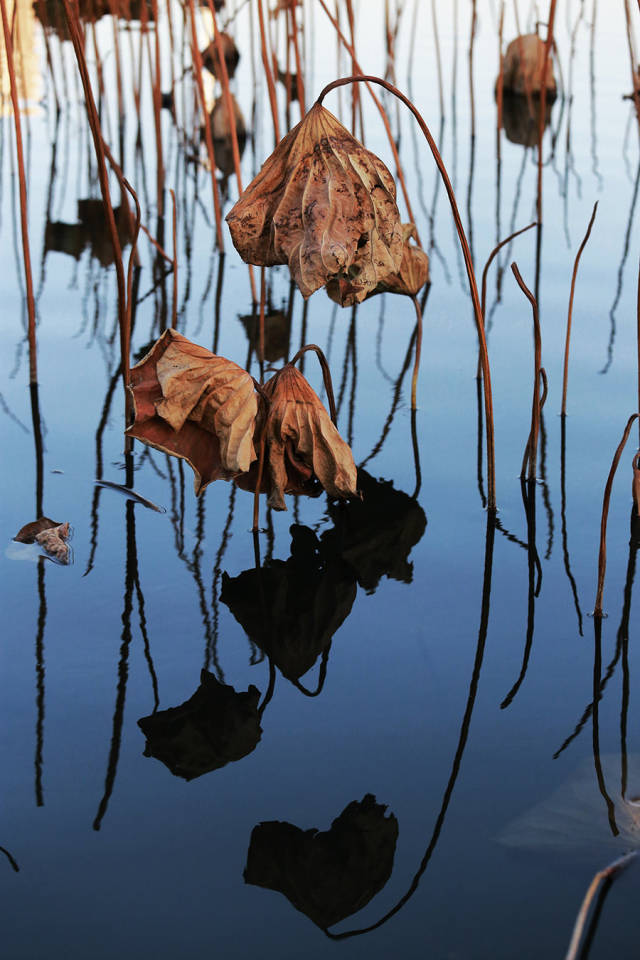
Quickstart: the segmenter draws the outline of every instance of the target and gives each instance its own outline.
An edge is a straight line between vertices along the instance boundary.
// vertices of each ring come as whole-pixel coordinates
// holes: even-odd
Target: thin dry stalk
[[[602,600],[606,569],[606,532],[611,493],[614,478],[622,453],[627,441],[632,425],[639,415],[635,413],[629,418],[620,443],[616,449],[604,492],[600,532],[600,541],[598,565],[598,577],[596,598],[593,616],[597,618],[603,618]]]
[[[260,297],[259,320],[259,358],[261,377],[263,373],[265,348],[265,315],[266,293],[266,268],[262,265],[260,277]]]
[[[97,163],[99,181],[108,229],[114,251],[114,259],[117,281],[122,373],[125,388],[129,381],[129,352],[128,347],[130,333],[127,329],[126,318],[126,285],[121,247],[116,225],[110,194],[106,164],[105,145],[88,72],[78,20],[68,0],[63,0],[67,23],[75,53],[85,97],[86,109],[93,140]]]
[[[496,90],[497,112],[496,147],[497,159],[498,167],[501,162],[501,132],[503,124],[504,61],[503,48],[504,1],[504,0],[502,0],[500,10],[498,38],[499,42],[499,69]]]
[[[274,79],[269,62],[262,0],[257,0],[261,41],[261,49],[263,66],[266,79],[274,129],[274,137],[276,145],[280,140],[278,113],[276,93]]]
[[[22,242],[26,292],[28,322],[29,367],[30,384],[37,385],[37,363],[35,302],[33,290],[33,283],[28,232],[28,218],[26,184],[20,113],[13,55],[13,47],[5,0],[0,0],[7,65],[10,83],[10,92],[14,117],[19,185]]]
[[[637,120],[640,126],[640,91],[637,85],[637,78],[636,71],[637,67],[635,54],[630,10],[628,0],[625,0],[624,6],[625,8],[626,32],[630,60],[632,91],[632,97],[636,111]],[[638,2],[640,8],[640,0]]]
[[[269,410],[268,402],[261,388],[259,392],[264,406],[264,423],[260,439],[257,479],[254,497],[253,518],[252,533],[257,534],[259,530],[259,498],[261,489],[264,470],[267,425]]]
[[[299,104],[302,116],[306,114],[305,99],[305,93],[303,76],[298,37],[298,29],[295,4],[291,4],[288,8],[288,13],[290,20],[290,27],[294,50],[296,66],[296,85]]]
[[[577,960],[579,947],[582,940],[584,928],[591,905],[598,890],[603,882],[612,878],[626,868],[637,855],[637,850],[622,856],[606,867],[596,873],[591,882],[581,905],[574,927],[570,944],[564,960]]]
[[[541,336],[538,306],[536,299],[523,280],[515,261],[511,266],[515,279],[532,306],[534,330],[534,388],[533,392],[531,426],[522,466],[521,479],[525,478],[525,472],[529,473],[527,478],[530,482],[535,480],[537,461],[537,454],[540,423],[541,399],[540,391],[541,363]],[[525,468],[528,463],[528,472]]]
[[[438,82],[439,102],[440,113],[441,119],[444,115],[444,102],[443,83],[442,66],[438,25],[436,11],[436,4],[435,0],[431,0],[432,23],[436,56],[436,62]]]
[[[566,405],[568,378],[568,370],[573,304],[576,280],[579,262],[583,251],[589,239],[595,218],[598,205],[596,201],[585,235],[577,253],[574,265],[571,284],[568,312],[565,347],[562,400],[561,416],[566,417]],[[639,405],[638,409],[640,409],[640,392],[639,395]]]
[[[178,281],[177,237],[177,211],[176,198],[174,190],[170,188],[170,192],[172,203],[172,232],[173,254],[173,280],[172,303],[172,315],[171,326],[175,329],[177,322]]]
[[[358,75],[335,81],[333,85],[340,85],[362,80],[365,84],[377,108],[383,122],[396,167],[396,172],[402,191],[409,218],[415,227],[416,222],[411,205],[397,148],[387,113],[382,103],[370,86],[370,81],[379,83],[387,89],[398,94],[397,88],[380,78],[369,76],[365,76],[356,58],[355,49],[344,36],[337,22],[326,5],[324,0],[319,0],[320,4],[324,10],[346,49],[349,53]],[[405,98],[405,102],[414,110],[409,100]],[[416,225],[416,241],[420,242]]]
[[[356,118],[359,113],[360,120],[360,136],[362,140],[364,137],[362,107],[360,97],[359,88],[355,84],[352,90],[352,120],[351,127],[353,136],[356,136]],[[352,74],[358,72],[359,68],[356,62],[355,47],[355,18],[352,0],[347,0],[347,12],[351,41]],[[339,25],[335,24],[339,41],[343,38],[342,37]]]
[[[207,0],[212,19],[214,31],[214,38],[220,71],[222,91],[231,134],[231,141],[235,175],[239,194],[243,193],[240,156],[237,134],[236,117],[232,101],[228,72],[213,0]],[[257,300],[254,274],[252,265],[248,266],[253,303]]]
[[[637,292],[637,352],[638,362],[637,366],[638,384],[638,409],[640,412],[640,259],[639,261],[638,283]],[[640,444],[640,436],[639,438],[639,446]],[[640,5],[640,0],[638,0],[638,1]]]
[[[411,409],[414,413],[417,409],[417,384],[421,354],[422,339],[423,333],[423,321],[422,312],[417,297],[413,296],[412,299],[415,309],[417,322],[414,367],[412,376],[411,393]]]
[[[327,395],[327,399],[329,406],[329,411],[332,422],[337,428],[337,413],[332,379],[328,362],[324,353],[318,345],[312,343],[301,347],[290,362],[294,366],[298,361],[306,352],[311,351],[315,352],[320,364],[323,376],[323,381]]]
[[[490,254],[485,264],[482,275],[481,288],[481,306],[483,316],[486,316],[486,302],[487,280],[488,271],[491,264],[500,250],[518,236],[537,226],[537,222],[535,221],[511,234],[496,245]]]
[[[371,82],[379,84],[397,97],[414,115],[427,141],[443,181],[449,200],[465,263],[479,342],[483,376],[487,448],[488,510],[496,511],[495,474],[495,455],[493,409],[490,368],[485,332],[484,321],[470,249],[460,216],[454,191],[444,163],[429,129],[421,114],[406,96],[393,85],[378,77],[367,75],[360,75],[336,80],[325,87],[318,98],[319,104],[329,91],[348,83]]]
[[[218,184],[215,173],[215,155],[211,127],[206,107],[206,103],[202,78],[202,61],[197,40],[194,5],[193,0],[188,0],[191,28],[192,59],[194,64],[197,86],[200,102],[205,134],[205,139],[209,160],[212,184],[213,198],[216,227],[217,244],[220,251],[224,253],[224,244],[222,226],[222,214]]]
[[[151,80],[156,144],[156,171],[157,193],[157,214],[161,219],[164,215],[164,172],[161,109],[162,96],[161,89],[161,63],[159,33],[159,13],[157,0],[151,0],[154,19],[155,59],[155,65],[152,65],[150,55],[149,62]],[[145,1],[141,8],[146,9]]]
[[[547,30],[542,77],[542,85],[540,95],[540,107],[538,137],[538,159],[537,182],[537,219],[542,224],[542,151],[544,131],[544,120],[546,109],[547,90],[546,86],[553,36],[556,5],[556,0],[550,0]]]

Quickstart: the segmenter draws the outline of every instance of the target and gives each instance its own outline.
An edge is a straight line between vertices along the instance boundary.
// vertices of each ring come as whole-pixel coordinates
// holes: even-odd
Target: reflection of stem
[[[599,557],[598,562],[598,580],[596,598],[594,610],[594,617],[599,620],[603,617],[602,604],[602,599],[606,569],[606,533],[611,491],[617,467],[632,426],[639,414],[635,413],[629,418],[620,443],[616,449],[607,481],[604,494],[601,521]]]
[[[14,871],[18,873],[20,869],[18,863],[7,849],[3,847],[0,847],[0,851],[5,855]]]
[[[522,464],[521,479],[525,479],[525,473],[529,481],[535,480],[536,473],[541,404],[540,391],[541,363],[541,335],[537,300],[523,281],[515,261],[511,266],[512,271],[518,284],[532,306],[534,333],[534,384],[532,405],[531,426]]]
[[[527,522],[528,560],[528,586],[527,625],[525,645],[520,673],[515,683],[503,701],[500,705],[501,709],[505,709],[511,704],[524,680],[527,672],[533,641],[535,617],[535,600],[540,590],[540,569],[538,563],[536,543],[536,487],[535,480],[521,481],[521,489]],[[538,573],[538,584],[536,584],[536,569]]]
[[[438,841],[459,772],[468,737],[479,681],[489,623],[490,601],[494,542],[495,536],[495,515],[488,511],[485,547],[485,558],[480,625],[475,658],[468,696],[450,776],[446,786],[441,806],[428,847],[408,890],[395,905],[378,921],[364,928],[335,934],[325,929],[326,935],[333,940],[340,940],[369,932],[383,925],[401,909],[417,890],[422,876],[425,872]]]
[[[132,638],[131,619],[133,607],[133,593],[137,571],[137,558],[134,501],[126,501],[126,545],[125,591],[122,618],[123,627],[121,636],[120,657],[118,665],[118,678],[116,699],[113,717],[111,740],[104,791],[93,825],[94,830],[99,831],[111,797],[116,777],[120,750],[128,674],[129,651]]]
[[[47,612],[47,608],[45,588],[45,558],[40,558],[38,562],[38,585],[39,607],[36,640],[36,697],[37,711],[36,734],[35,773],[35,792],[37,806],[43,806],[44,802],[42,781],[45,702],[45,673],[44,650],[44,634]]]
[[[38,384],[32,381],[30,388],[31,409],[36,461],[36,518],[43,516],[43,487],[44,481],[43,446],[39,400]]]
[[[411,388],[411,410],[415,412],[417,408],[417,382],[420,362],[423,330],[423,322],[422,313],[417,299],[414,295],[412,298],[416,314],[416,333],[415,356]]]
[[[222,571],[222,563],[230,537],[230,532],[233,519],[237,488],[235,484],[231,484],[228,512],[227,518],[218,550],[214,562],[212,588],[212,629],[210,641],[205,652],[204,670],[208,670],[211,658],[213,660],[218,678],[222,682],[224,682],[224,675],[218,659],[217,647],[219,632],[219,610],[218,585]]]
[[[621,261],[618,270],[616,292],[609,314],[610,322],[610,333],[607,348],[607,358],[604,366],[600,371],[601,375],[607,373],[613,360],[613,351],[616,334],[616,320],[615,316],[622,292],[624,270],[629,251],[632,228],[640,184],[640,163],[639,161],[636,175],[625,236]]]
[[[419,447],[417,433],[417,410],[411,410],[411,435],[416,477],[416,485],[412,497],[416,499],[421,489],[422,481],[422,477],[420,463]]]
[[[560,459],[561,513],[562,543],[565,570],[570,584],[575,608],[578,619],[579,635],[583,636],[582,616],[576,582],[571,570],[568,543],[566,513],[566,417],[561,417],[561,455]]]
[[[389,433],[396,411],[401,395],[403,381],[409,367],[411,358],[414,348],[414,341],[417,334],[417,328],[414,328],[400,373],[395,383],[391,408],[384,424],[380,438],[367,457],[359,464],[359,468],[363,467],[379,453]]]
[[[607,806],[609,824],[613,835],[617,836],[619,832],[615,818],[615,809],[614,804],[607,791],[601,763],[599,737],[599,693],[601,681],[601,642],[602,620],[601,616],[594,616],[594,652],[593,685],[592,732],[592,742],[594,765],[599,789]]]

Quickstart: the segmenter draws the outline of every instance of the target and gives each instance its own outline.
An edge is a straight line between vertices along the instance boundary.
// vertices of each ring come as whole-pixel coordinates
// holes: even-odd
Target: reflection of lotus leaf
[[[537,146],[539,138],[539,127],[541,103],[540,98],[534,97],[529,100],[524,96],[506,94],[503,99],[503,125],[507,139],[512,143],[529,147]],[[550,124],[553,102],[548,100],[545,104],[544,126],[545,130]]]
[[[292,538],[291,557],[285,561],[269,560],[260,570],[250,569],[233,578],[223,573],[221,601],[226,604],[252,640],[269,655],[286,678],[297,680],[311,668],[319,655],[329,648],[333,635],[348,616],[356,596],[357,589],[353,573],[344,561],[322,549],[322,545],[310,529],[300,525],[291,525]]]
[[[617,754],[604,756],[600,760],[608,794],[615,805],[615,818],[619,833],[617,837],[613,835],[609,824],[607,807],[598,786],[593,759],[582,762],[573,776],[559,787],[552,795],[509,823],[497,839],[506,846],[545,850],[577,851],[607,845],[626,849],[640,847],[640,755],[629,755],[627,759],[627,787],[624,798],[621,794],[621,757]]]
[[[147,739],[144,755],[158,758],[176,775],[190,780],[246,756],[254,750],[261,737],[260,717],[257,709],[260,693],[252,684],[245,693],[237,693],[233,687],[219,683],[213,674],[203,670],[201,674],[201,685],[191,698],[178,707],[164,710],[137,721]]]
[[[419,503],[402,491],[394,489],[390,481],[376,480],[361,468],[358,472],[358,488],[363,500],[353,500],[346,504],[332,504],[330,514],[335,524],[335,529],[324,535],[323,540],[331,540],[342,556],[355,570],[359,584],[369,593],[375,592],[382,575],[409,584],[412,580],[413,566],[408,560],[409,552],[420,540],[426,529],[427,519]]]
[[[267,362],[272,363],[288,358],[291,328],[291,318],[284,313],[279,311],[267,310],[264,319],[264,357]],[[258,354],[259,346],[259,314],[256,312],[251,314],[240,316],[239,319],[245,330],[253,352]]]
[[[391,874],[398,833],[397,818],[392,814],[385,818],[386,806],[376,803],[374,795],[367,794],[362,801],[350,803],[325,833],[315,829],[305,830],[285,822],[264,822],[255,827],[252,833],[244,876],[246,882],[283,893],[295,908],[306,914],[319,927],[326,929],[363,908],[383,887]]]

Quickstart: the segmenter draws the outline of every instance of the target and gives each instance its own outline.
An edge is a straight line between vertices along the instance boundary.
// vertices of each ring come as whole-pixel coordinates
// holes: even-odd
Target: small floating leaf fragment
[[[65,565],[69,564],[71,560],[71,551],[67,542],[71,535],[71,530],[69,522],[59,523],[48,518],[42,517],[37,520],[23,526],[14,538],[16,542],[27,544],[37,543],[51,559]]]
[[[142,505],[159,513],[166,513],[166,508],[159,506],[135,491],[123,485],[113,482],[99,479],[94,481],[95,485],[114,490],[121,493],[130,499]]]

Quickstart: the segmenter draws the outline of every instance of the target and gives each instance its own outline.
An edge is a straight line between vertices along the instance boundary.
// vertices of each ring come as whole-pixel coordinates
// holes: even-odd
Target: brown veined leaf
[[[323,489],[333,497],[346,498],[357,495],[357,471],[350,448],[341,437],[320,400],[306,379],[294,365],[287,364],[265,384],[263,390],[271,402],[265,429],[266,455],[261,492],[268,492],[268,504],[276,510],[286,510],[284,495],[288,492],[316,496]],[[248,475],[238,478],[236,482],[243,489],[255,490],[257,479],[257,463]]]
[[[505,54],[503,66],[503,88],[506,93],[511,93],[522,95],[534,94],[539,95],[542,89],[546,51],[544,41],[534,33],[516,37],[508,46]],[[547,66],[546,82],[547,98],[555,98],[556,92],[556,82],[554,77],[551,59]]]
[[[388,274],[384,278],[368,296],[386,292],[415,296],[429,280],[429,257],[418,244],[410,243],[410,239],[416,237],[416,229],[414,223],[402,224],[403,246],[402,258],[399,270]],[[352,306],[357,300],[358,291],[349,278],[338,278],[327,282],[326,289],[328,296],[335,302],[343,306]]]
[[[46,517],[41,517],[25,525],[20,529],[13,539],[18,542],[29,544],[34,543],[38,535],[47,530],[61,526],[60,522],[52,520]]]
[[[253,444],[253,435],[257,410],[257,401],[252,377],[238,365],[195,344],[170,328],[161,337],[142,360],[131,369],[130,388],[134,403],[135,421],[126,433],[164,452],[186,459],[195,473],[194,485],[197,496],[209,483],[217,479],[229,479],[248,470],[256,456]]]
[[[349,278],[356,298],[360,302],[388,273],[398,271],[402,258],[402,235],[393,177],[380,159],[364,148],[328,110],[316,103],[301,122],[283,139],[227,216],[234,245],[245,262],[264,266],[288,264],[294,279],[305,299],[333,278]]]

